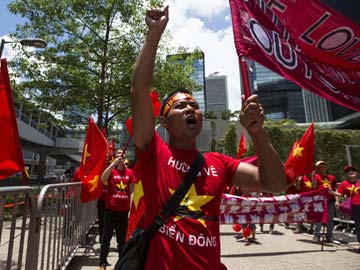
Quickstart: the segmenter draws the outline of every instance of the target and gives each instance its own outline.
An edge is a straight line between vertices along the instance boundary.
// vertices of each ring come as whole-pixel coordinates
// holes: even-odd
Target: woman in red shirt
[[[348,197],[351,196],[352,208],[352,217],[355,223],[355,227],[358,241],[360,244],[360,181],[358,172],[356,168],[352,166],[344,166],[344,172],[347,176],[347,179],[342,181],[336,193],[337,197],[336,198],[336,206],[339,207],[339,197],[344,196]],[[360,253],[360,246],[359,251]]]

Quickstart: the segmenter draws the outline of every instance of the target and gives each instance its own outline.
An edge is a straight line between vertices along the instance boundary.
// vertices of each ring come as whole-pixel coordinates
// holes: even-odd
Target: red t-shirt
[[[305,175],[304,175],[301,180],[300,185],[300,189],[301,189],[300,191],[301,193],[306,192],[312,191],[313,190],[312,183],[311,179],[310,179]]]
[[[126,168],[122,170],[113,169],[110,176],[108,180],[108,190],[105,202],[105,209],[116,211],[123,211],[127,212],[130,208],[130,183],[135,182],[135,178],[133,174],[130,169]]]
[[[315,174],[315,178],[317,182],[317,189],[321,189],[331,187],[332,191],[336,191],[337,186],[337,182],[335,176],[328,174],[324,176],[321,175],[317,173]],[[328,195],[328,199],[331,200],[335,200],[335,198],[333,195],[329,194]]]
[[[354,183],[349,181],[350,180],[343,180],[340,185],[337,191],[343,195],[345,195],[348,197],[352,196],[352,198],[351,200],[353,205],[360,205],[360,180],[356,180],[358,181]]]
[[[147,257],[145,269],[150,270],[158,269],[165,270],[174,270],[178,269],[185,270],[220,270],[220,254],[219,211],[222,193],[227,185],[229,185],[238,166],[240,161],[218,153],[204,153],[205,163],[181,204],[181,211],[177,211],[166,224],[162,226],[152,239]],[[182,181],[197,153],[197,149],[187,150],[181,150],[169,147],[156,133],[143,152],[136,148],[139,160],[143,186],[145,203],[145,228],[148,227]]]

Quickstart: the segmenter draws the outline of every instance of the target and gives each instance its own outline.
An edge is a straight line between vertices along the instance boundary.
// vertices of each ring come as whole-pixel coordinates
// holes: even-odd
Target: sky
[[[205,53],[205,76],[218,71],[220,75],[227,75],[227,80],[229,107],[230,110],[239,110],[241,103],[240,84],[238,60],[234,45],[229,4],[228,0],[166,0],[164,4],[169,5],[169,22],[167,28],[173,37],[171,46],[183,46],[187,47],[191,50],[198,47]],[[6,6],[12,0],[0,0],[0,16],[1,20],[0,29],[0,38],[7,38],[7,33],[15,31],[16,24],[23,23],[24,19],[9,12]],[[5,46],[2,58],[11,58],[12,51],[10,46]]]

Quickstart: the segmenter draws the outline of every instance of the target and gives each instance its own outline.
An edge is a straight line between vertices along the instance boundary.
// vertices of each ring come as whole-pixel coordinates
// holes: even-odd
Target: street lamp
[[[33,47],[38,48],[45,48],[47,45],[46,41],[45,41],[42,39],[22,39],[18,41],[6,41],[3,39],[1,39],[0,50],[0,60],[3,52],[4,46],[4,45],[8,43],[19,43],[23,46]]]

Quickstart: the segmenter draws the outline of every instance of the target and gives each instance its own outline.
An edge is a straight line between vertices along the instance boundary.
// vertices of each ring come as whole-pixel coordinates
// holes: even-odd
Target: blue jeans
[[[327,211],[328,217],[326,227],[326,238],[332,238],[333,234],[334,222],[333,220],[335,216],[335,201],[331,200],[328,200],[327,203]],[[320,221],[319,223],[315,223],[315,230],[314,235],[320,238],[321,236],[321,227],[322,223]]]

